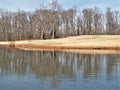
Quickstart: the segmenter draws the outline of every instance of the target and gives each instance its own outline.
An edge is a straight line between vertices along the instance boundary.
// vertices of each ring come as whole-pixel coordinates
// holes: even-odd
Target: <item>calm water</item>
[[[25,51],[13,49],[0,48],[0,90],[11,90],[9,89],[14,90],[18,89],[22,90],[26,89],[30,90],[51,89],[101,89],[111,89],[115,90],[116,89],[120,89],[120,54],[87,54],[73,53],[54,51]]]

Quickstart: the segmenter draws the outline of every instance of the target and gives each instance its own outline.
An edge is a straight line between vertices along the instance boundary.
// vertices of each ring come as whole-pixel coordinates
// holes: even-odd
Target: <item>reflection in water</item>
[[[74,81],[83,83],[87,81],[88,82],[94,81],[98,82],[97,81],[118,80],[118,84],[119,82],[120,78],[120,54],[109,54],[105,55],[97,54],[87,54],[73,53],[54,51],[28,51],[16,50],[12,50],[4,48],[0,48],[0,78],[9,76],[10,74],[14,74],[18,77],[30,76],[31,74],[33,75],[40,80],[46,80],[49,82],[50,86],[55,88],[59,87],[59,84],[66,81],[74,82],[76,82]],[[120,86],[118,85],[119,86],[115,88],[119,88]],[[66,84],[66,88],[67,86],[69,84]],[[77,85],[78,83],[75,85],[78,87]],[[64,86],[60,86],[63,87],[64,89]]]

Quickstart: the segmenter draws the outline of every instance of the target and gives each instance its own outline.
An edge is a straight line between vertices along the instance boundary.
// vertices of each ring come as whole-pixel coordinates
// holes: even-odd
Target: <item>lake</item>
[[[116,89],[120,89],[120,54],[94,54],[96,53],[90,54],[85,54],[72,52],[52,51],[25,51],[16,49],[4,48],[1,47],[0,50],[0,90],[19,90],[26,90],[54,89],[68,89],[66,90],[75,89],[111,89],[115,90]]]

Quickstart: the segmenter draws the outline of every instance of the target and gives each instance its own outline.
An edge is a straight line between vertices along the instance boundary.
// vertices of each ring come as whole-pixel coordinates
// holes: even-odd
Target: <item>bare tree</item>
[[[83,9],[82,13],[83,12],[84,28],[84,34],[91,34],[92,30],[92,23],[93,13],[93,9],[87,8],[88,9]]]
[[[116,25],[114,14],[111,10],[111,8],[107,8],[106,17],[107,22],[106,25],[106,30],[108,34],[115,34],[115,23]]]
[[[84,31],[83,26],[83,19],[81,13],[82,12],[79,12],[79,16],[77,16],[77,22],[76,20],[77,25],[76,29],[77,28],[76,32],[77,30],[77,35],[82,35],[83,33],[83,29]]]
[[[94,9],[90,8],[86,8],[81,11],[77,10],[76,8],[64,9],[62,7],[58,2],[57,0],[53,0],[50,4],[49,2],[48,5],[40,5],[40,7],[34,11],[32,12],[28,12],[21,10],[16,11],[18,12],[11,12],[0,9],[0,41],[15,40],[35,39],[46,39],[70,36],[75,35],[87,35],[96,34],[94,35],[103,34],[120,34],[120,15],[119,11],[112,11],[111,8],[107,8],[107,11],[104,13],[101,12],[99,8],[95,7]]]
[[[96,7],[95,6],[94,12],[93,21],[94,25],[93,30],[93,34],[100,34],[102,30],[101,25],[101,18],[102,16],[98,8]]]

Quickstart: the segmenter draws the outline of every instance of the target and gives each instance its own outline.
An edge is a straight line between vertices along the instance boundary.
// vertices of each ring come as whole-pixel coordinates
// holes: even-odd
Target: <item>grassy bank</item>
[[[8,46],[24,49],[52,49],[56,50],[63,49],[61,50],[68,49],[103,49],[116,50],[120,50],[120,35],[83,35],[81,36],[76,36],[64,38],[55,39],[39,40],[30,40],[18,41],[4,42],[0,42],[0,46]]]

